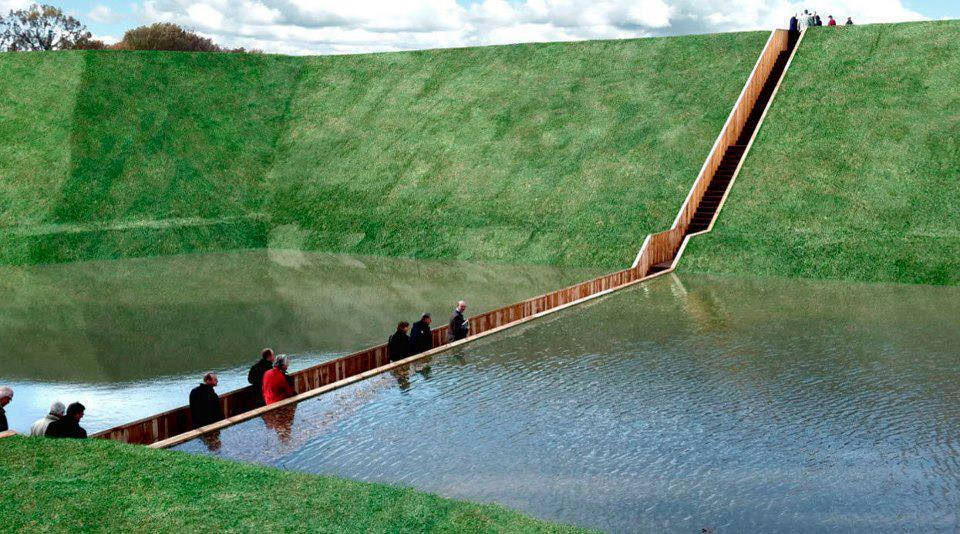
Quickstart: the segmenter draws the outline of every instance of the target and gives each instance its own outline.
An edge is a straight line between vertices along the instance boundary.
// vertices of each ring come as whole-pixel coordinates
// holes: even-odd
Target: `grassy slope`
[[[274,223],[298,225],[308,248],[401,256],[621,267],[632,260],[645,234],[668,227],[766,39],[764,32],[675,38],[524,45],[362,56],[310,58],[292,109],[290,134],[269,177]]]
[[[13,157],[42,151],[17,172],[18,179],[0,181],[0,262],[29,263],[265,246],[269,243],[319,250],[416,257],[620,267],[629,262],[645,234],[668,226],[763,44],[765,33],[745,33],[658,39],[542,44],[338,57],[294,58],[256,55],[88,52],[0,56],[4,93],[28,87],[0,116],[0,154],[0,177],[13,172]],[[39,117],[39,124],[60,126],[47,139],[31,139],[32,121],[6,119],[38,112],[39,104],[60,94],[65,113]],[[74,92],[25,84],[32,62],[43,65]],[[71,63],[72,69],[56,69],[55,62]],[[152,227],[130,227],[146,221]]]
[[[960,94],[960,21],[813,29],[807,34],[713,232],[691,241],[681,264],[682,270],[950,285],[960,285]]]
[[[0,69],[12,70],[11,65],[22,65],[16,92],[4,87],[4,93],[23,95],[4,109],[4,114],[15,117],[33,113],[51,99],[64,111],[33,121],[46,130],[51,123],[59,127],[50,136],[31,138],[32,124],[3,120],[0,131],[16,131],[20,141],[9,152],[30,154],[45,151],[58,155],[58,166],[49,166],[39,157],[19,166],[9,159],[0,159],[0,175],[17,170],[15,187],[4,183],[0,194],[11,197],[0,214],[2,255],[10,263],[36,263],[119,256],[165,254],[201,250],[262,246],[266,244],[265,216],[258,210],[264,204],[262,182],[285,124],[285,116],[300,67],[294,58],[256,55],[155,53],[66,52],[46,54],[0,54]],[[20,81],[28,75],[74,86],[73,92],[61,92],[41,84],[20,86]],[[31,66],[59,63],[74,67],[67,71],[32,72]],[[11,209],[16,201],[28,205],[28,209]],[[132,227],[146,221],[151,227]]]
[[[399,532],[582,532],[576,528],[547,524],[495,505],[483,505],[451,500],[406,489],[296,473],[102,441],[52,440],[16,437],[0,440],[0,476],[5,484],[0,498],[0,515],[5,531],[23,532],[95,530],[99,531],[208,532],[232,531]]]

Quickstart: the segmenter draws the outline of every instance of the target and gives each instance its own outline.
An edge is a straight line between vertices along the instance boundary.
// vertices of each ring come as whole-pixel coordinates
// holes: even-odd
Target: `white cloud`
[[[87,15],[88,18],[96,22],[107,24],[110,24],[118,22],[124,18],[110,9],[109,7],[102,4],[97,4]]]
[[[840,21],[851,15],[857,23],[920,20],[923,16],[903,6],[902,0],[823,0],[816,3],[788,0],[480,0],[465,6],[450,0],[144,0],[138,10],[143,23],[171,21],[200,31],[224,46],[254,48],[283,53],[347,53],[523,42],[614,38],[763,29],[785,26],[790,14],[806,8],[818,10],[823,17],[831,13]]]
[[[9,11],[14,10],[25,9],[35,2],[28,0],[0,0],[0,15],[5,16],[7,15]]]

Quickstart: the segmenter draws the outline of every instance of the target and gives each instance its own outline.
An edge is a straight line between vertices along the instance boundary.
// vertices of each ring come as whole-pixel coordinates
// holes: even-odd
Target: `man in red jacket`
[[[263,377],[262,388],[265,404],[268,405],[285,399],[294,396],[296,393],[293,386],[293,379],[285,373],[288,367],[288,360],[286,355],[279,355],[275,357],[273,368],[266,372]]]
[[[837,24],[835,19],[831,16],[827,17],[829,18],[828,26],[836,26]]]

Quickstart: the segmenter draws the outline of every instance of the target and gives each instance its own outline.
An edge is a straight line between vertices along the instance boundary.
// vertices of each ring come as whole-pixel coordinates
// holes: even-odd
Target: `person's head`
[[[203,383],[212,387],[216,387],[218,384],[218,377],[216,373],[212,372],[209,372],[204,375],[203,379]]]
[[[397,332],[399,332],[406,333],[409,328],[410,324],[410,323],[406,321],[402,321],[398,323],[397,328]]]
[[[834,18],[832,15],[828,15],[828,19],[831,20],[835,19]]]
[[[273,362],[275,368],[279,369],[282,371],[286,371],[288,367],[288,356],[284,354],[281,354],[276,356]]]
[[[66,409],[64,404],[60,401],[56,401],[51,404],[49,414],[58,417],[63,417]]]
[[[804,14],[807,15],[809,15],[809,11],[808,10],[804,10]]]
[[[431,314],[427,313],[425,313],[421,316],[421,320],[424,324],[428,325],[431,324],[432,320]]]
[[[272,363],[274,361],[275,355],[274,350],[270,348],[266,348],[262,350],[261,355],[262,359]]]
[[[9,387],[4,386],[0,388],[0,407],[6,406],[8,404],[12,401],[14,394],[13,390]]]
[[[69,405],[66,410],[66,417],[74,419],[78,422],[82,419],[84,415],[85,409],[84,405],[78,402],[74,402]]]
[[[467,308],[467,302],[463,300],[460,300],[457,305],[456,309],[460,311],[460,312],[464,312]]]

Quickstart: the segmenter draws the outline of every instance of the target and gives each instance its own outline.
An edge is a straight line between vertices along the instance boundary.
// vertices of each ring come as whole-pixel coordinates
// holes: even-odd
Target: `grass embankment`
[[[633,258],[645,234],[668,227],[764,43],[765,32],[634,40],[539,44],[351,56],[297,58],[257,55],[103,52],[0,54],[0,233],[0,262],[35,263],[269,246],[382,255],[620,268]]]
[[[951,285],[960,285],[960,92],[960,21],[812,29],[808,31],[712,233],[692,240],[680,265],[683,271]]]
[[[297,473],[104,441],[52,440],[17,437],[0,440],[0,475],[5,485],[0,500],[0,517],[5,531],[150,531],[155,532],[216,531],[413,532],[580,532],[584,530],[538,521],[501,507],[452,500],[407,489]]]

